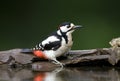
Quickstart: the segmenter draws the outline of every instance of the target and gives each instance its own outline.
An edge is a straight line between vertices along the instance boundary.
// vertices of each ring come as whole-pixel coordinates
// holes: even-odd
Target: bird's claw
[[[62,67],[66,65],[65,64],[60,62],[57,62],[53,61],[52,63],[59,65]]]

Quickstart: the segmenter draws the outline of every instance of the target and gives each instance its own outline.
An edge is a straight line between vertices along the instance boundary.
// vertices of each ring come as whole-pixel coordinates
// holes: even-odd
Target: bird
[[[51,60],[54,62],[52,63],[59,64],[62,68],[64,64],[58,61],[57,58],[58,57],[59,57],[67,53],[71,48],[73,44],[72,33],[77,29],[83,27],[80,25],[74,25],[73,23],[69,22],[63,22],[63,23],[59,25],[57,31],[56,31],[52,33],[48,36],[41,42],[36,45],[32,50],[33,50],[33,54],[37,57],[45,59]]]

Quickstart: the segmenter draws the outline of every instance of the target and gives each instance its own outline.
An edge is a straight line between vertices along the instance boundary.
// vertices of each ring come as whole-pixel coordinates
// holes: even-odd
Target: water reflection
[[[0,81],[120,81],[120,72],[119,68],[110,68],[106,67],[108,68],[104,67],[105,68],[101,67],[81,67],[77,68],[66,68],[62,69],[58,68],[55,70],[51,72],[46,72],[34,71],[30,69],[18,69],[20,70],[13,69],[1,68],[0,71]]]
[[[56,68],[54,71],[50,72],[38,72],[34,77],[34,81],[63,81],[61,77],[58,75],[63,69],[64,68]]]

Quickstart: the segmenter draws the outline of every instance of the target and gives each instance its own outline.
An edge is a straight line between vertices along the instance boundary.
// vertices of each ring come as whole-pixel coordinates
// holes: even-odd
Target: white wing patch
[[[54,36],[51,36],[49,37],[43,41],[42,42],[43,47],[45,44],[49,44],[51,42],[60,41],[60,39],[58,39],[58,38]]]

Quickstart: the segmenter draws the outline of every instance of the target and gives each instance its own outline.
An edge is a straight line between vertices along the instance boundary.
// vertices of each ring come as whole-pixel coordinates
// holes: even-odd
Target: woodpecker
[[[58,57],[68,52],[71,48],[73,44],[72,35],[72,34],[74,31],[74,30],[83,27],[80,25],[74,25],[73,23],[67,22],[63,22],[65,23],[60,24],[57,31],[56,31],[52,33],[44,40],[40,43],[35,46],[35,48],[33,48],[33,54],[38,57],[41,58],[50,60],[54,61],[55,64],[58,64],[63,67],[63,64],[56,59]]]

